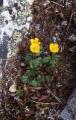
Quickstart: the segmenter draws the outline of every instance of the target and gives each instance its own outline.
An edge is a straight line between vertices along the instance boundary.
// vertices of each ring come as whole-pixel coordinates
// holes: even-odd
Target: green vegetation
[[[26,71],[24,75],[22,77],[21,75],[21,80],[23,84],[28,84],[34,86],[40,86],[46,81],[52,81],[53,79],[52,71],[56,68],[58,67],[59,57],[59,55],[55,54],[50,55],[52,56],[48,55],[46,56],[34,55],[31,53],[27,53],[25,57],[24,56],[26,67],[27,65],[26,70]]]

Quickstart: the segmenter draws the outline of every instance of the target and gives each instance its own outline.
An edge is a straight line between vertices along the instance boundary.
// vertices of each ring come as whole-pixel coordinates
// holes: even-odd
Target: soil
[[[5,82],[5,84],[3,81],[3,88],[1,92],[2,101],[1,104],[2,109],[1,110],[1,116],[2,120],[59,120],[59,115],[64,108],[67,102],[67,100],[72,91],[75,86],[76,83],[75,78],[75,52],[75,41],[71,40],[74,38],[69,39],[70,36],[76,34],[76,28],[75,30],[76,23],[75,18],[76,20],[76,10],[75,5],[73,0],[72,2],[66,1],[52,1],[50,0],[49,2],[44,0],[34,0],[33,5],[31,6],[33,18],[33,20],[31,24],[30,29],[27,34],[23,33],[22,36],[22,41],[19,43],[18,48],[18,53],[14,56],[7,60],[6,64],[3,68],[3,78]],[[24,63],[24,59],[22,57],[23,53],[27,51],[29,40],[32,37],[37,37],[41,39],[46,52],[47,47],[45,46],[49,44],[49,40],[53,37],[51,36],[55,36],[60,39],[59,43],[60,43],[62,47],[62,51],[58,54],[62,57],[60,57],[60,64],[59,68],[54,71],[54,79],[51,83],[49,82],[44,85],[40,87],[33,87],[25,85],[23,89],[24,93],[22,97],[18,97],[15,93],[10,93],[9,91],[9,87],[15,82],[17,88],[22,86],[21,85],[20,76],[25,72],[26,68],[26,66],[21,64]]]

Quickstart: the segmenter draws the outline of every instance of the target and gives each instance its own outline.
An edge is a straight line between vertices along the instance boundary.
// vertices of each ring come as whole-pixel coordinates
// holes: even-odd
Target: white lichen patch
[[[6,7],[7,6],[8,7],[9,6],[8,1],[9,0],[3,0],[3,6]]]
[[[10,39],[8,41],[8,53],[7,58],[10,57],[16,53],[16,51],[17,43],[21,40],[21,36],[22,30],[26,29],[24,30],[27,32],[29,30],[31,21],[32,21],[31,9],[31,5],[33,1],[34,0],[3,0],[3,7],[0,8],[1,9],[0,16],[0,44],[3,44],[3,37],[5,33]]]

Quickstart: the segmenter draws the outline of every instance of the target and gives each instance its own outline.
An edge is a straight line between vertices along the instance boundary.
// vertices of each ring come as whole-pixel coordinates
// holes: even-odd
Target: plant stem
[[[62,104],[62,101],[50,90],[44,83],[44,86],[48,89],[51,94],[58,102]]]

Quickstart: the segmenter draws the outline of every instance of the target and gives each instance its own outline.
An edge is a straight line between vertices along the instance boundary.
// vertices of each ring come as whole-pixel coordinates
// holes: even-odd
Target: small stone
[[[16,84],[14,82],[14,84],[10,86],[9,91],[9,92],[14,93],[12,92],[16,92]]]
[[[65,3],[66,7],[70,8],[71,6],[71,2],[66,1],[68,2]]]
[[[36,30],[38,30],[39,32],[40,28],[40,24],[38,24],[35,26]]]
[[[72,42],[76,42],[76,35],[71,35],[68,39]]]
[[[32,20],[32,16],[29,16],[27,19],[28,23],[29,22]]]
[[[67,21],[63,21],[62,24],[62,26],[67,26]]]
[[[55,9],[55,13],[58,13],[59,12],[58,9]]]
[[[25,65],[25,63],[21,63],[21,66],[24,67]]]

